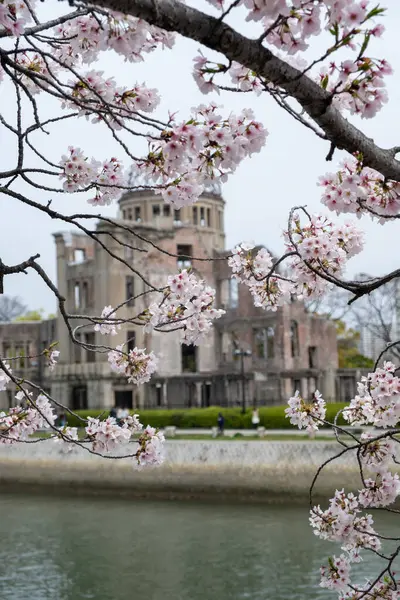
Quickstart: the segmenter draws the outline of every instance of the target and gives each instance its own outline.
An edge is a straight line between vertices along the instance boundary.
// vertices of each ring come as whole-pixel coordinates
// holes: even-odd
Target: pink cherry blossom
[[[47,359],[47,364],[50,370],[53,371],[57,363],[58,358],[60,354],[60,351],[56,350],[50,350],[52,351],[48,352]]]
[[[163,433],[148,425],[143,431],[138,441],[139,445],[139,448],[136,454],[137,465],[140,467],[147,466],[158,466],[164,461],[165,455],[164,445],[165,439]]]
[[[156,371],[158,363],[157,359],[153,352],[146,354],[145,349],[141,349],[135,348],[127,353],[123,352],[123,345],[119,345],[113,350],[108,353],[108,361],[112,370],[127,377],[128,382],[138,385],[146,382],[150,380],[152,374]]]
[[[393,475],[389,472],[385,472],[381,473],[377,473],[374,479],[365,479],[365,488],[360,491],[359,496],[359,501],[362,506],[367,507],[373,507],[386,506],[392,504],[400,493],[400,481],[397,473]]]
[[[234,277],[248,286],[249,290],[253,297],[255,306],[274,311],[288,300],[293,292],[293,283],[289,281],[272,274],[273,261],[271,256],[266,249],[262,248],[255,253],[254,246],[250,244],[242,243],[233,250],[232,255],[228,260],[228,263],[231,268]]]
[[[56,415],[53,408],[48,399],[45,395],[39,394],[35,400],[32,399],[33,394],[25,391],[20,391],[15,395],[18,402],[30,400],[27,404],[27,409],[20,406],[13,407],[7,413],[3,412],[0,413],[0,443],[5,444],[11,444],[16,442],[25,440],[39,429],[47,429],[55,425]]]
[[[334,557],[329,559],[328,565],[321,567],[321,587],[339,591],[343,590],[347,590],[350,582],[350,561],[347,555],[342,554],[338,557]]]
[[[111,306],[106,306],[103,310],[100,317],[101,321],[94,326],[94,330],[98,332],[103,335],[116,335],[117,331],[121,329],[121,324],[115,321],[117,318],[115,309]],[[106,320],[108,319],[114,319],[112,320]]]
[[[299,429],[305,428],[308,431],[314,431],[318,430],[319,426],[325,418],[326,414],[326,404],[319,391],[315,391],[312,399],[310,402],[306,402],[301,396],[299,391],[296,391],[295,396],[289,399],[289,408],[285,408],[285,416],[290,419],[291,424],[297,425]]]
[[[108,205],[120,195],[120,187],[124,184],[125,180],[122,164],[116,158],[112,158],[102,164],[92,159],[90,160],[84,156],[83,151],[79,148],[69,147],[69,155],[63,155],[59,164],[64,172],[60,176],[61,179],[65,179],[63,186],[64,190],[68,192],[75,192],[84,189],[95,189],[95,196],[87,201],[93,205]]]
[[[324,190],[321,202],[338,214],[352,212],[359,216],[364,212],[369,212],[372,218],[388,217],[396,215],[400,212],[400,186],[398,182],[385,180],[383,176],[375,170],[363,167],[361,162],[355,158],[354,160],[347,160],[342,163],[340,170],[336,173],[330,173],[321,178],[319,184]]]
[[[117,448],[122,444],[126,443],[130,440],[132,433],[128,427],[120,427],[115,418],[109,417],[102,421],[96,418],[88,417],[88,424],[85,428],[85,431],[92,444],[93,451],[101,453],[105,452],[109,452]]]
[[[71,453],[77,446],[74,441],[79,442],[78,429],[75,427],[64,426],[60,431],[60,433],[52,438],[55,443],[60,444],[61,452],[66,453]]]
[[[343,412],[343,416],[351,425],[369,424],[378,427],[395,427],[400,420],[400,379],[394,373],[396,368],[394,364],[389,362],[385,362],[383,368],[379,368],[373,373],[369,373],[367,377],[363,376],[358,386],[358,394],[351,400],[350,404]]]
[[[10,376],[2,369],[0,369],[0,391],[2,391],[6,389],[7,385],[11,380]],[[12,369],[8,363],[4,363],[5,370],[6,368],[9,373],[12,373]]]
[[[265,143],[267,132],[261,124],[250,117],[248,111],[243,111],[240,116],[231,115],[227,120],[218,114],[216,104],[206,106],[202,105],[193,110],[193,115],[189,121],[180,123],[171,122],[170,128],[164,132],[160,141],[149,140],[149,155],[137,164],[137,171],[139,175],[146,177],[149,182],[155,184],[157,193],[161,193],[166,202],[178,208],[196,201],[208,182],[224,178],[235,171],[239,163],[245,158],[261,150]]]
[[[96,19],[92,16],[80,16],[56,27],[55,36],[64,42],[58,46],[57,57],[67,63],[74,64],[81,62],[88,64],[96,61],[101,51],[113,50],[130,62],[138,62],[143,60],[144,54],[151,52],[158,47],[165,48],[171,48],[174,43],[175,35],[148,24],[144,21],[134,17],[110,11],[101,15],[96,12]]]
[[[182,343],[198,345],[203,341],[212,327],[212,321],[221,317],[226,311],[214,308],[215,298],[215,291],[186,270],[182,270],[178,275],[168,277],[167,285],[158,302],[152,303],[143,315],[143,319],[146,323],[146,331],[150,331],[154,328],[164,331],[173,330],[178,328],[182,330]]]
[[[392,463],[395,452],[395,448],[396,444],[394,440],[387,438],[375,439],[374,433],[366,432],[361,435],[361,442],[365,443],[360,454],[360,458],[363,464],[371,470],[376,471],[381,471],[387,468],[390,463]]]

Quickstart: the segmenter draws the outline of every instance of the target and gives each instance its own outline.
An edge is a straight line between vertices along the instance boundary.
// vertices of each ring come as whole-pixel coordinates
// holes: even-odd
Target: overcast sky
[[[137,81],[158,88],[163,99],[157,115],[163,118],[168,110],[177,111],[185,118],[193,106],[213,100],[224,106],[223,113],[236,112],[247,106],[253,108],[257,119],[261,120],[269,131],[267,144],[261,153],[244,161],[222,190],[227,203],[225,220],[228,248],[244,239],[267,245],[274,253],[281,253],[283,246],[281,235],[291,206],[306,203],[312,212],[328,212],[320,203],[320,189],[316,184],[318,176],[335,169],[341,157],[337,152],[331,164],[324,161],[329,146],[292,119],[264,95],[258,98],[252,95],[228,94],[202,96],[191,75],[193,58],[199,47],[197,43],[179,38],[173,51],[155,52],[142,64],[123,63],[113,52],[103,53],[98,68],[115,77],[121,85],[129,86]],[[0,196],[1,218],[0,256],[5,264],[14,264],[36,253],[41,253],[40,263],[55,280],[55,249],[52,233],[68,229],[64,223],[53,221],[47,216],[8,197]],[[400,144],[399,126],[400,80],[395,77],[400,71],[398,36],[400,21],[400,3],[396,0],[387,0],[388,14],[384,21],[387,30],[382,40],[373,42],[373,56],[387,58],[395,69],[395,75],[386,79],[391,102],[374,119],[369,121],[353,120],[382,147],[389,147]],[[103,160],[115,155],[128,161],[102,126],[89,124],[82,118],[52,130],[51,136],[40,134],[35,138],[39,146],[57,163],[69,145],[80,146],[90,156]],[[399,229],[394,222],[381,226],[364,217],[359,221],[367,233],[367,243],[364,252],[349,262],[348,275],[363,271],[380,274],[399,266],[398,249]],[[55,310],[55,299],[36,275],[8,275],[5,280],[5,293],[20,296],[31,309],[43,308],[47,313]],[[53,207],[67,214],[76,211],[95,212],[82,197],[59,195],[20,187],[32,198],[45,204],[51,198]],[[0,128],[0,150],[1,170],[15,166],[15,148],[10,144],[11,140]],[[0,85],[0,104],[2,113],[12,114],[14,101],[7,86]],[[40,9],[52,19],[62,3],[46,1]],[[55,108],[42,94],[38,99],[42,114],[46,116]],[[237,28],[242,27],[243,13],[238,10],[230,22]],[[137,155],[146,148],[133,137],[130,149]],[[115,215],[118,208],[116,204],[103,210],[104,214]],[[196,0],[195,5],[213,12],[203,0]],[[245,24],[245,32],[257,34],[257,28]],[[324,49],[319,40],[316,47]],[[206,56],[213,55],[205,49]]]

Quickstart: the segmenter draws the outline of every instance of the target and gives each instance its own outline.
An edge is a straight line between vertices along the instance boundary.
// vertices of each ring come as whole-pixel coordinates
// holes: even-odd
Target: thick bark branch
[[[350,153],[359,152],[363,154],[365,165],[374,168],[387,178],[400,181],[400,162],[394,159],[395,149],[382,149],[358,129],[347,121],[331,104],[331,96],[317,84],[298,70],[276,57],[256,40],[247,38],[218,19],[183,4],[176,0],[96,0],[95,5],[138,17],[165,30],[175,32],[198,42],[255,71],[260,77],[281,87],[292,97],[296,99],[313,120],[322,128],[328,138],[337,148],[346,150]],[[93,5],[85,0],[81,4]]]

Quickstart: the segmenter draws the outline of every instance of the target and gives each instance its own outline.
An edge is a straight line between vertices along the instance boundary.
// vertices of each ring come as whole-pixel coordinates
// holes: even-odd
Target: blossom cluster
[[[71,453],[77,446],[73,443],[79,441],[78,431],[77,427],[64,426],[64,427],[60,429],[58,434],[57,434],[52,438],[54,442],[60,444],[61,450],[64,453]]]
[[[266,249],[262,248],[256,252],[254,244],[248,243],[243,243],[236,246],[228,260],[228,265],[232,268],[233,277],[247,285],[251,294],[252,294],[255,306],[274,311],[280,306],[290,299],[290,295],[294,292],[294,287],[292,282],[276,274],[272,274],[273,266],[273,259]]]
[[[205,94],[215,91],[219,94],[219,87],[213,82],[216,74],[228,72],[231,78],[232,83],[236,89],[242,92],[248,92],[252,91],[257,95],[261,95],[263,88],[260,78],[250,70],[238,63],[233,61],[229,68],[209,60],[200,52],[194,59],[193,76],[201,92]]]
[[[48,88],[53,78],[59,70],[58,65],[52,65],[51,70],[42,56],[36,52],[26,51],[16,57],[16,62],[20,68],[27,73],[18,73],[18,76],[23,86],[33,95],[37,94],[43,90]]]
[[[206,285],[204,281],[200,280],[186,270],[182,270],[179,274],[168,277],[167,285],[159,302],[153,302],[141,317],[146,323],[145,327],[146,331],[150,331],[154,328],[158,328],[164,331],[173,330],[179,328],[183,330],[182,343],[198,345],[202,342],[212,326],[212,321],[222,316],[226,311],[214,308],[215,298],[215,290]]]
[[[143,431],[138,441],[139,447],[135,457],[139,466],[156,466],[160,464],[164,461],[164,445],[165,439],[163,433],[148,425]]]
[[[87,201],[93,205],[109,205],[120,193],[119,186],[123,186],[125,179],[122,170],[122,165],[116,158],[112,158],[108,161],[101,163],[93,159],[89,160],[80,148],[69,147],[69,155],[63,155],[59,164],[63,171],[59,178],[64,179],[63,187],[66,192],[74,192],[80,189],[95,189],[95,196]]]
[[[323,511],[320,506],[314,506],[310,513],[310,522],[315,534],[322,539],[340,543],[344,553],[338,558],[334,557],[329,559],[328,565],[321,568],[321,586],[342,592],[339,596],[341,600],[356,600],[362,597],[361,591],[368,588],[358,589],[355,595],[351,595],[349,586],[351,582],[350,577],[351,564],[361,561],[360,550],[367,549],[378,552],[381,547],[379,536],[373,527],[373,517],[368,514],[360,514],[363,507],[368,506],[374,507],[385,506],[393,502],[400,492],[399,480],[397,475],[392,476],[389,472],[380,478],[387,481],[376,490],[370,480],[368,480],[366,489],[361,490],[358,497],[351,493],[346,495],[343,490],[335,492],[328,509]],[[385,590],[384,581],[380,581],[375,584],[374,590]],[[373,595],[374,598],[398,598],[389,594],[387,595]],[[387,591],[393,590],[393,585]]]
[[[26,24],[32,19],[30,10],[24,1],[21,0],[17,3],[7,0],[3,0],[0,4],[0,32],[5,31],[10,35],[18,37],[23,34]],[[36,3],[32,0],[29,4],[32,9]]]
[[[363,513],[364,508],[374,508],[385,507],[395,502],[400,494],[400,479],[397,473],[393,474],[389,470],[395,456],[396,447],[395,440],[368,432],[361,435],[358,455],[362,476],[363,487],[357,495],[336,490],[334,497],[330,500],[329,507],[324,511],[319,505],[313,507],[310,512],[310,523],[319,538],[340,544],[343,552],[339,557],[330,557],[327,564],[321,567],[321,586],[338,592],[340,600],[360,600],[363,596],[363,591],[371,589],[370,593],[373,598],[397,599],[392,580],[388,582],[383,577],[368,586],[356,588],[351,581],[351,565],[361,560],[361,550],[366,549],[378,552],[381,547],[380,537],[375,530],[372,515]],[[400,383],[394,375],[395,366],[391,363],[385,363],[383,368],[365,377],[359,385],[359,392],[363,397],[352,400],[349,407],[343,411],[344,417],[352,424],[366,423],[381,426],[390,426],[399,422],[399,405],[396,415],[383,420],[381,412],[391,411],[398,403]],[[325,404],[320,394],[315,392],[315,402],[305,403],[298,391],[289,401],[289,406],[285,411],[291,422],[300,429],[305,427],[310,431],[318,429],[318,421],[325,420]],[[373,474],[368,477],[364,475],[364,468]],[[371,402],[368,408],[366,402]]]
[[[103,335],[117,335],[117,330],[121,330],[121,324],[116,321],[115,310],[112,306],[106,306],[103,310],[100,317],[101,321],[94,326],[94,330],[98,332]],[[108,320],[112,318],[114,320]]]
[[[19,391],[15,397],[18,402],[27,401],[27,408],[20,405],[10,408],[9,413],[0,412],[0,443],[7,444],[25,440],[31,435],[40,429],[47,429],[54,425],[56,419],[56,415],[47,397],[42,394],[38,395],[35,401],[32,397],[32,393],[24,391]]]
[[[374,24],[373,19],[385,11],[377,6],[371,6],[369,0],[281,0],[273,2],[266,0],[241,0],[238,4],[249,10],[247,20],[260,21],[266,34],[265,41],[286,54],[285,60],[292,55],[296,55],[307,50],[310,37],[319,35],[325,28],[334,38],[333,45],[329,47],[327,56],[331,57],[334,50],[344,48],[357,51],[356,58],[337,63],[330,61],[329,66],[323,66],[316,79],[322,87],[333,94],[333,103],[338,109],[349,110],[351,114],[358,114],[365,118],[372,118],[387,101],[387,94],[384,88],[384,76],[391,73],[391,68],[387,61],[367,57],[365,53],[372,38],[381,36],[384,30],[383,24]],[[201,56],[196,58],[194,76],[201,90],[205,93],[218,88],[214,83],[215,74],[229,70],[221,66],[211,67],[205,57]],[[253,88],[255,92],[263,91],[260,82],[246,69],[239,67],[236,74],[232,78],[243,92]],[[224,0],[207,0],[216,7],[222,9],[226,6]]]
[[[274,0],[239,0],[237,6],[244,6],[248,11],[247,20],[261,22],[264,30],[268,32],[266,42],[291,54],[307,50],[308,46],[307,40],[312,36],[318,36],[324,29],[335,37],[335,45],[339,47],[352,44],[354,48],[352,40],[356,35],[362,36],[363,41],[371,36],[377,36],[382,34],[384,29],[381,25],[368,27],[366,23],[383,12],[379,7],[371,7],[370,0]],[[218,9],[224,9],[229,4],[228,0],[207,0]]]
[[[360,491],[359,498],[360,505],[364,507],[373,507],[386,506],[392,504],[400,493],[400,483],[398,474],[393,474],[389,472],[380,472],[376,474],[374,479],[369,478],[364,481],[365,488]]]
[[[12,369],[8,363],[4,363],[4,367],[8,372],[7,374],[3,368],[0,371],[0,391],[2,391],[6,389],[7,385],[10,381],[11,379],[8,373],[12,373]]]
[[[164,443],[165,439],[163,433],[150,426],[144,427],[139,420],[138,415],[130,415],[124,419],[122,423],[118,423],[114,417],[109,417],[102,421],[96,418],[88,417],[88,424],[85,428],[86,435],[92,444],[93,452],[106,453],[114,450],[129,442],[134,434],[139,434],[137,451],[132,455],[139,466],[152,465],[154,466],[162,463],[164,459]]]
[[[234,61],[227,66],[210,60],[200,52],[194,59],[193,77],[198,86],[200,91],[204,94],[212,92],[220,93],[220,89],[226,89],[226,86],[219,86],[215,81],[216,75],[228,73],[234,90],[241,92],[253,92],[258,96],[265,90],[271,90],[277,87],[270,81],[265,81],[253,71]],[[281,53],[277,50],[274,55],[283,60],[288,64],[300,70],[307,69],[307,62],[300,56],[280,56]]]
[[[122,444],[129,441],[133,432],[130,427],[124,425],[119,427],[119,425],[114,417],[109,417],[105,420],[101,420],[96,418],[88,417],[88,425],[85,427],[85,431],[89,439],[92,443],[92,447],[93,451],[101,453],[104,452],[109,452],[117,448]]]
[[[179,274],[168,277],[167,284],[157,300],[141,313],[140,318],[147,332],[155,328],[165,331],[182,330],[182,343],[199,345],[211,329],[213,320],[222,316],[225,311],[215,308],[215,291],[186,270],[182,270]],[[124,343],[108,353],[108,361],[113,371],[128,377],[128,381],[136,384],[140,384],[148,381],[157,368],[157,359],[153,352],[148,353],[143,349],[134,348],[127,353],[123,351]],[[95,325],[94,329],[104,335],[108,334],[115,335],[121,326],[112,306],[108,306],[103,309],[100,322]]]
[[[292,294],[300,298],[320,295],[325,289],[327,284],[325,279],[320,277],[320,273],[337,277],[343,274],[344,268],[348,259],[360,252],[363,246],[363,232],[350,222],[336,226],[326,218],[320,215],[312,216],[308,224],[302,227],[298,216],[294,215],[291,230],[285,233],[286,246],[288,263],[290,268],[288,277],[281,276],[274,267],[274,260],[265,248],[256,251],[253,244],[242,243],[236,247],[228,261],[234,277],[248,286],[256,306],[266,309],[273,310],[287,302]]]
[[[391,576],[387,575],[381,578],[381,580],[374,584],[369,581],[365,584],[357,587],[357,590],[351,590],[340,594],[339,600],[360,600],[365,599],[378,600],[398,600],[399,596],[398,592],[400,584],[400,579],[394,577],[397,574],[393,572],[393,578]],[[395,589],[395,585],[398,587]]]
[[[395,374],[396,366],[390,362],[385,362],[382,368],[377,368],[374,372],[362,377],[357,387],[357,395],[351,400],[350,404],[343,412],[343,417],[352,425],[361,425],[365,424],[383,428],[394,427],[400,422],[400,379]]]
[[[112,370],[127,377],[129,383],[134,383],[138,385],[149,381],[152,374],[156,371],[158,364],[157,359],[153,352],[146,354],[146,349],[140,349],[136,347],[126,353],[123,350],[124,344],[116,346],[116,348],[108,353],[108,361]]]
[[[333,557],[329,559],[327,566],[322,566],[320,570],[321,574],[321,587],[336,590],[346,590],[350,581],[350,565],[347,555],[342,554],[338,557]]]
[[[93,123],[105,121],[115,129],[122,129],[124,119],[131,117],[141,111],[149,114],[158,106],[160,99],[156,89],[147,88],[144,84],[135,84],[132,88],[118,87],[114,77],[105,78],[103,72],[93,70],[80,75],[79,79],[67,81],[71,89],[70,100],[64,102],[62,106],[74,110],[78,109],[79,116],[93,116]]]
[[[307,225],[301,226],[299,215],[294,215],[292,229],[285,234],[287,251],[297,253],[290,261],[291,271],[291,278],[295,280],[295,292],[298,297],[318,296],[326,289],[326,281],[320,275],[321,273],[330,276],[340,277],[343,273],[348,259],[354,256],[362,250],[364,241],[363,231],[356,227],[354,223],[347,222],[342,225],[335,225],[325,217],[321,215],[312,216]]]
[[[310,432],[318,430],[319,424],[325,419],[326,413],[326,404],[322,397],[322,395],[318,390],[313,393],[313,398],[311,402],[306,402],[301,396],[299,391],[296,391],[294,396],[288,400],[289,407],[285,409],[285,416],[290,419],[290,423],[296,426],[300,429],[304,428]]]
[[[380,540],[372,526],[374,522],[372,516],[368,514],[361,514],[361,509],[357,496],[351,493],[346,495],[344,490],[338,491],[337,489],[334,496],[330,501],[329,508],[323,512],[320,506],[313,507],[310,512],[310,523],[314,530],[314,534],[322,539],[335,542],[340,542],[343,550],[349,553],[349,560],[358,561],[360,548],[367,548],[378,550],[381,546]]]
[[[165,47],[172,48],[175,38],[173,34],[150,25],[144,21],[137,18],[108,10],[107,14],[96,14],[96,19],[93,15],[77,17],[55,27],[54,32],[56,39],[60,40],[57,50],[57,58],[68,64],[74,65],[80,62],[88,64],[97,61],[100,51],[113,50],[130,62],[138,62],[144,59],[144,54],[151,52],[158,47]]]
[[[371,168],[363,167],[361,160],[355,158],[346,160],[342,163],[338,173],[329,173],[320,178],[319,184],[324,190],[322,197],[322,203],[337,214],[344,213],[356,213],[358,217],[365,211],[373,211],[369,214],[385,217],[389,217],[400,214],[400,182],[387,180],[378,172]]]
[[[57,363],[58,358],[60,354],[60,351],[51,348],[49,349],[44,350],[44,354],[47,360],[47,365],[50,370],[53,371]]]
[[[363,444],[363,448],[360,457],[363,465],[371,471],[385,471],[395,455],[395,448],[396,444],[395,441],[387,437],[385,438],[375,439],[373,433],[369,432],[364,432],[361,436],[361,441]]]
[[[384,79],[385,75],[392,75],[392,66],[384,59],[379,60],[363,57],[354,62],[350,60],[344,61],[338,65],[334,62],[330,63],[329,67],[322,67],[317,80],[324,89],[334,94],[333,105],[340,110],[347,110],[352,114],[356,114],[364,118],[373,118],[388,100]]]
[[[178,123],[171,121],[170,127],[163,132],[159,140],[149,139],[149,151],[146,157],[137,163],[137,172],[159,187],[155,190],[161,194],[166,202],[178,208],[196,201],[208,182],[218,179],[225,181],[228,175],[234,172],[243,159],[261,150],[265,143],[267,132],[261,123],[254,120],[254,116],[251,110],[244,110],[239,116],[231,115],[225,120],[217,111],[217,105],[213,103],[208,106],[202,105],[193,110],[193,115],[189,121]]]

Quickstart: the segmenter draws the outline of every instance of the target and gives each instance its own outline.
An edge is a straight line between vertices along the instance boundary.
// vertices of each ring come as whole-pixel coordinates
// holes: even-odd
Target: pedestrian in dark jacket
[[[218,431],[219,435],[223,435],[224,433],[224,418],[221,412],[218,415]]]

